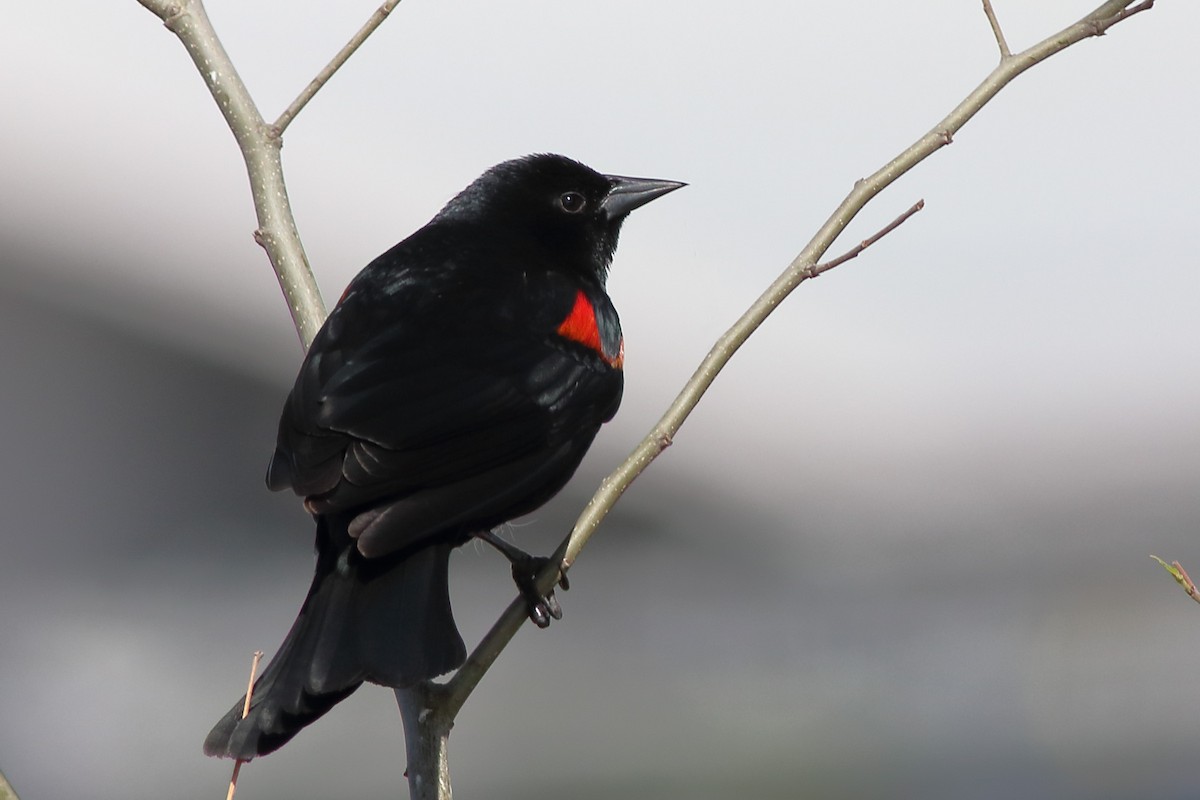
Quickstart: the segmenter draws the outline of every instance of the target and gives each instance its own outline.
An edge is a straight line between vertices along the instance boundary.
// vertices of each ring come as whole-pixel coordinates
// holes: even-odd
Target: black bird
[[[569,481],[601,425],[615,414],[622,396],[623,340],[618,317],[604,286],[621,225],[631,211],[684,183],[604,175],[563,156],[542,154],[505,162],[490,169],[449,202],[427,225],[374,260],[351,283],[313,341],[284,407],[266,484],[273,490],[294,490],[316,521],[316,575],[296,621],[254,688],[248,715],[242,720],[243,698],[216,724],[204,743],[205,754],[245,759],[273,752],[365,682],[403,688],[448,672],[463,663],[466,650],[452,615],[448,592],[448,561],[451,550],[476,536],[491,542],[509,557],[534,621],[543,626],[561,613],[552,594],[540,597],[531,582],[540,562],[492,536],[492,528],[541,506]]]

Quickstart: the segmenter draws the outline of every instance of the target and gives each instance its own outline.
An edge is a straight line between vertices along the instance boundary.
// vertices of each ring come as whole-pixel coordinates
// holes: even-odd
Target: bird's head
[[[488,235],[501,235],[506,231],[525,240],[535,241],[557,265],[596,277],[603,283],[617,243],[621,225],[631,211],[686,184],[674,181],[605,175],[562,155],[539,154],[507,161],[492,167],[447,204],[439,214],[438,219],[469,221],[499,228]]]

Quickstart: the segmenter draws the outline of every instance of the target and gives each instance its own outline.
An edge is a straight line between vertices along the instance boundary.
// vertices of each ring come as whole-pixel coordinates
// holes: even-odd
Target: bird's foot
[[[530,619],[541,628],[547,627],[552,619],[562,619],[561,607],[555,595],[553,585],[545,595],[539,591],[537,584],[538,575],[553,562],[552,558],[533,556],[505,541],[489,530],[475,535],[494,547],[511,562],[513,578],[522,597],[525,601]],[[565,590],[569,590],[569,582],[564,568],[559,563],[559,571],[556,585]]]
[[[513,578],[521,595],[525,600],[529,617],[538,627],[545,628],[550,624],[550,619],[562,619],[562,611],[553,586],[543,595],[539,590],[537,583],[538,576],[552,563],[553,559],[522,554],[521,558],[511,558]],[[569,583],[565,570],[560,566],[556,585],[565,590],[569,590]]]

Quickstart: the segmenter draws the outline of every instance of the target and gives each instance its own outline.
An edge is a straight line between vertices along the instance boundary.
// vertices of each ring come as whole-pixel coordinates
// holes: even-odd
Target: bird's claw
[[[521,559],[512,561],[512,575],[521,595],[525,601],[530,619],[540,628],[547,628],[552,618],[557,620],[562,618],[562,610],[553,587],[544,595],[539,592],[537,585],[537,577],[553,559],[544,557],[526,556]],[[561,566],[557,583],[564,591],[569,589],[569,582]]]

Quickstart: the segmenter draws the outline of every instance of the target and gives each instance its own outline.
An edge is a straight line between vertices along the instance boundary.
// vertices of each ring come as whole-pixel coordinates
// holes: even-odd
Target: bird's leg
[[[553,559],[545,557],[532,556],[499,537],[492,531],[481,531],[474,535],[495,548],[511,563],[513,579],[526,603],[530,619],[538,626],[544,628],[548,626],[551,619],[562,619],[562,611],[554,592],[553,586],[544,596],[538,591],[537,578],[540,573]],[[569,582],[561,566],[557,585],[565,590],[569,589]]]

